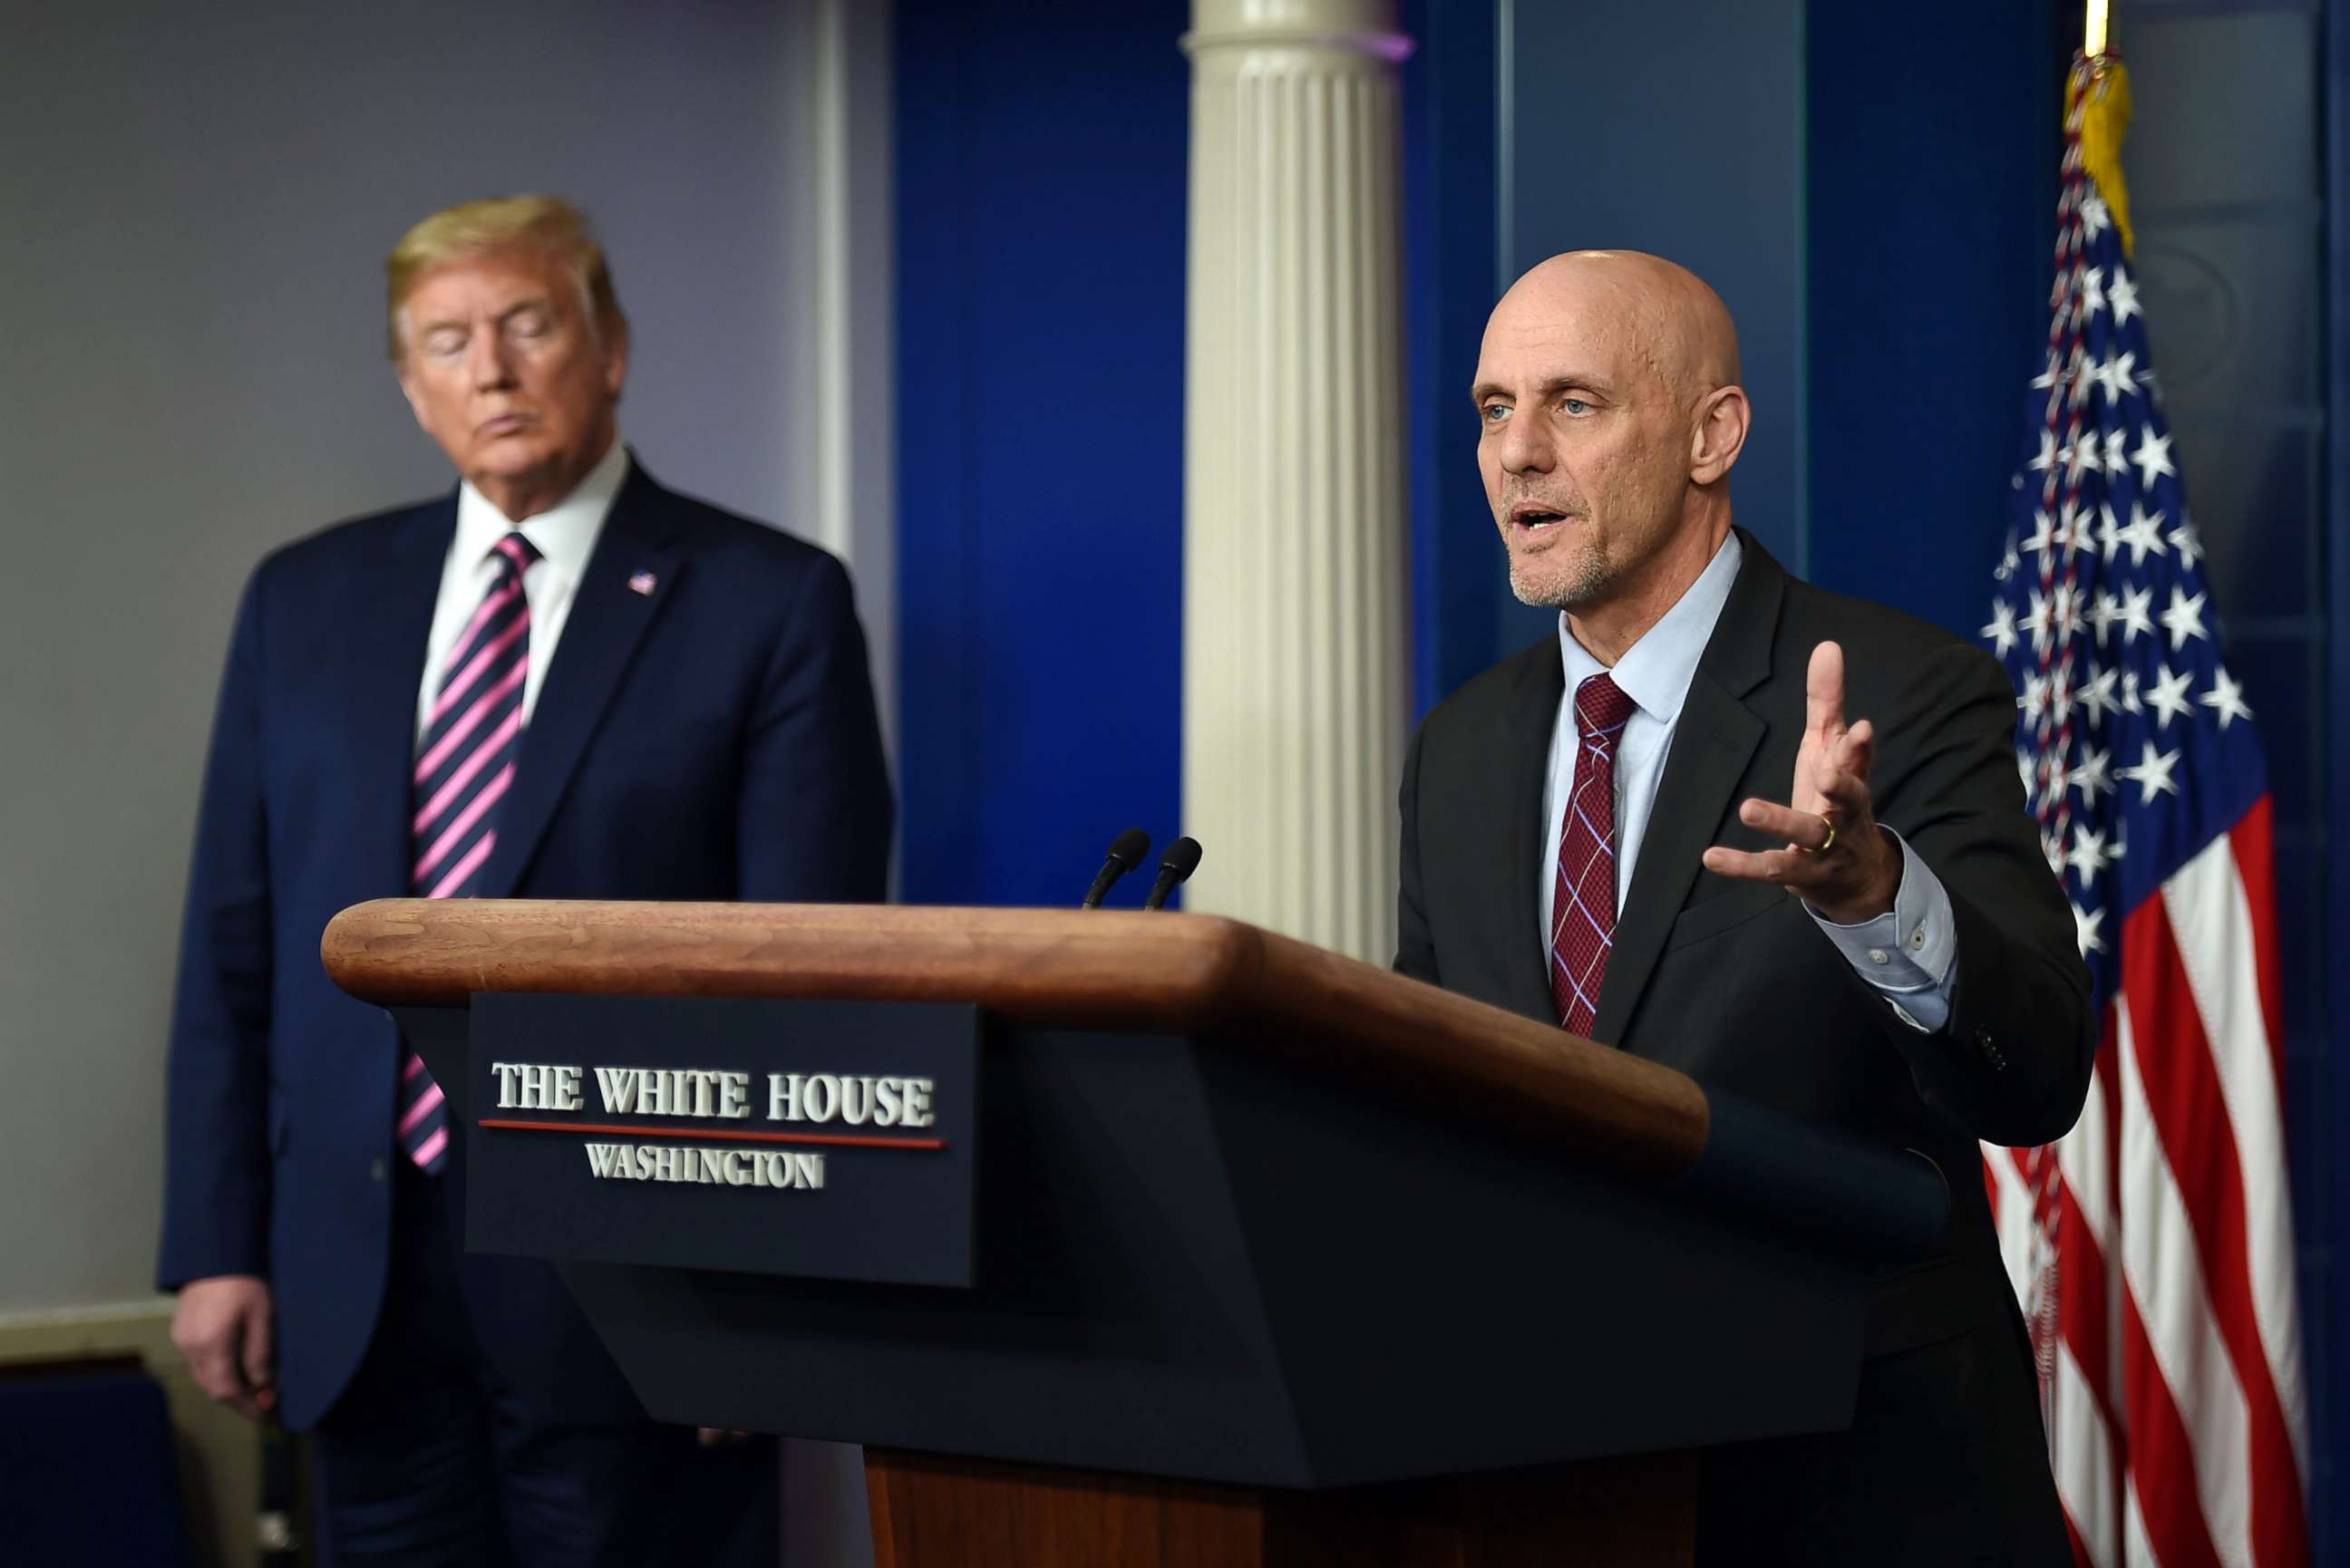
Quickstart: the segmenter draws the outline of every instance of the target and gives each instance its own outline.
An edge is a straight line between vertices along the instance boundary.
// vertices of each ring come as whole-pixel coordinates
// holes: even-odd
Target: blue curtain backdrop
[[[1189,18],[1180,0],[1106,5],[902,1],[896,14],[897,409],[903,896],[911,902],[1075,905],[1118,831],[1139,824],[1161,845],[1180,832],[1184,211],[1189,73],[1176,43]],[[1139,902],[1149,878],[1132,877],[1109,900]]]

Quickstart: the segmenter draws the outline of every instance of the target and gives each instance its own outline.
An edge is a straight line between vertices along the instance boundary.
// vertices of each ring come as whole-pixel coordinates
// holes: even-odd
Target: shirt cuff
[[[1902,852],[1903,868],[1892,911],[1853,926],[1835,923],[1806,904],[1806,911],[1855,970],[1874,989],[1885,995],[1906,1024],[1929,1033],[1948,1023],[1956,955],[1954,916],[1947,890],[1937,877],[1899,835],[1887,829]]]

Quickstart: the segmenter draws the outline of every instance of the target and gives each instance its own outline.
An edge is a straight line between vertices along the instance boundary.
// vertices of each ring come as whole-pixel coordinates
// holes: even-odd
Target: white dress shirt
[[[549,510],[513,523],[468,481],[460,486],[454,535],[445,562],[428,642],[417,710],[417,732],[420,747],[441,682],[442,664],[495,578],[494,545],[509,533],[519,531],[541,555],[524,575],[524,592],[530,617],[527,665],[523,691],[522,721],[528,722],[585,570],[612,504],[629,470],[629,457],[617,434],[608,452],[569,494]]]
[[[1544,793],[1546,836],[1539,884],[1542,951],[1551,950],[1557,858],[1576,753],[1574,695],[1584,680],[1606,672],[1634,703],[1615,752],[1617,904],[1620,914],[1684,700],[1741,566],[1742,547],[1733,531],[1689,591],[1608,670],[1575,639],[1563,611],[1558,630],[1565,682],[1550,746]],[[1886,996],[1902,1020],[1921,1030],[1938,1030],[1948,1021],[1955,966],[1955,932],[1948,893],[1936,876],[1897,834],[1903,856],[1903,871],[1893,910],[1870,921],[1846,927],[1826,920],[1806,904],[1806,911],[1861,977]]]

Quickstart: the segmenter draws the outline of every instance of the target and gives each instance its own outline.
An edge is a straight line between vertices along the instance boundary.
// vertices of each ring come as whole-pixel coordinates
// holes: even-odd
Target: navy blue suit
[[[273,553],[251,578],[231,643],[198,823],[170,1050],[166,1203],[159,1272],[164,1288],[221,1273],[265,1276],[276,1297],[281,1411],[297,1430],[316,1423],[352,1380],[379,1323],[391,1250],[395,1078],[401,1053],[386,1015],[338,992],[320,969],[318,937],[330,916],[355,901],[410,892],[410,774],[425,644],[455,519],[455,493],[436,501],[344,524]],[[817,547],[662,488],[633,468],[599,535],[528,723],[482,888],[487,897],[874,901],[883,898],[892,809],[862,639],[844,568]],[[521,1261],[466,1258],[462,1269],[474,1334],[527,1400],[558,1417],[595,1421],[642,1415],[546,1266]]]

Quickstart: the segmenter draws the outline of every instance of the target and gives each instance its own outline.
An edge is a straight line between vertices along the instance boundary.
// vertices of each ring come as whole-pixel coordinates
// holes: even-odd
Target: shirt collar
[[[1568,694],[1588,678],[1606,671],[1645,715],[1668,725],[1674,723],[1740,568],[1743,549],[1734,530],[1729,533],[1704,571],[1666,614],[1627,650],[1610,671],[1573,637],[1565,612],[1560,613],[1558,632]]]
[[[457,559],[470,566],[480,563],[506,534],[519,530],[557,574],[573,582],[580,581],[604,521],[630,469],[630,457],[617,434],[607,452],[571,492],[554,506],[515,524],[468,481],[460,486],[453,548]]]

